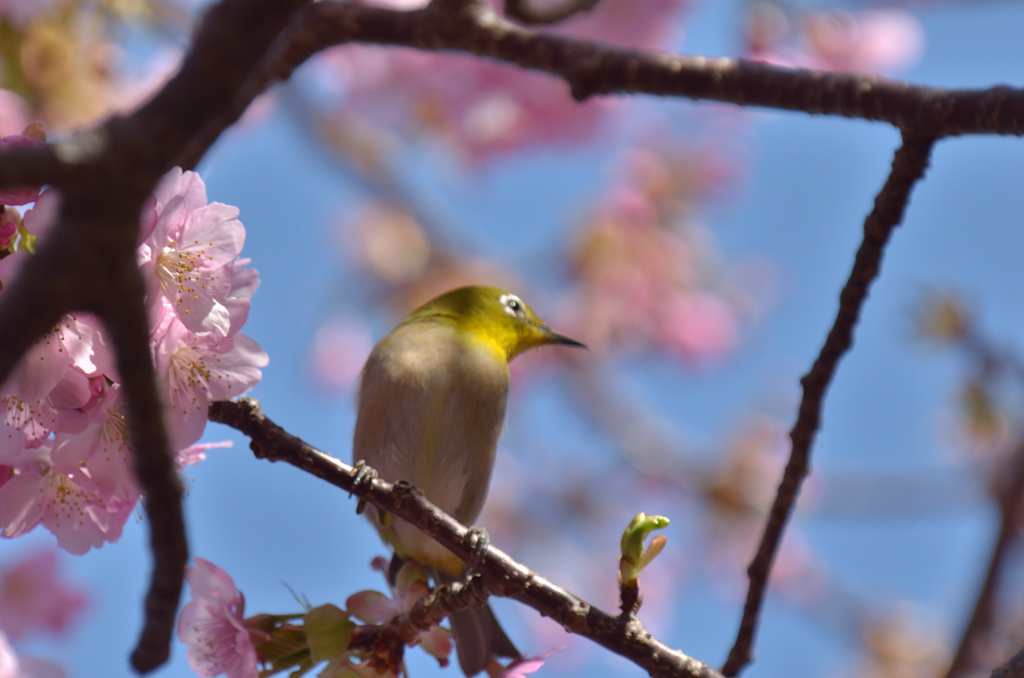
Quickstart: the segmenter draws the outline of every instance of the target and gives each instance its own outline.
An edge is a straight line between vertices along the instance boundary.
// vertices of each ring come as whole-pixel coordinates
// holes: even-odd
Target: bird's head
[[[558,344],[585,348],[584,344],[554,331],[546,325],[522,299],[515,295],[497,288],[485,286],[469,286],[452,290],[426,303],[411,314],[402,324],[420,321],[437,321],[451,324],[475,339],[492,347],[508,360],[533,347],[551,344]]]

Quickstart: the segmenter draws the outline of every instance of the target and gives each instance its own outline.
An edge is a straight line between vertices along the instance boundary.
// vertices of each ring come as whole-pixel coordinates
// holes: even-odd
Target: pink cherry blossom
[[[0,389],[0,533],[7,538],[23,535],[41,524],[57,537],[58,546],[78,555],[116,540],[141,495],[132,468],[124,405],[112,348],[98,319],[86,312],[66,315],[49,334],[34,343]],[[150,345],[172,409],[172,437],[179,469],[203,460],[206,450],[224,443],[193,445],[202,434],[209,400],[236,396],[258,383],[267,354],[239,330],[247,320],[251,298],[259,285],[258,272],[247,267],[249,259],[235,259],[244,239],[244,228],[236,221],[237,209],[207,201],[204,183],[195,173],[175,169],[163,178],[143,213],[137,261],[150,278],[151,330]],[[33,207],[25,211],[14,240],[8,235],[7,248],[18,249],[0,259],[0,281],[5,287],[14,283],[34,249],[32,238],[43,240],[56,220],[61,197],[52,187],[39,194]],[[168,271],[178,270],[177,287],[168,284]],[[195,292],[188,300],[182,296],[186,290]]]
[[[99,395],[88,406],[80,409],[82,425],[78,430],[57,433],[54,439],[52,461],[58,468],[80,468],[79,483],[82,487],[93,490],[109,500],[116,499],[123,503],[134,503],[140,494],[132,469],[127,423],[127,408],[117,384],[107,386],[101,383]]]
[[[230,678],[257,678],[259,674],[257,655],[248,630],[243,624],[244,597],[235,587],[233,580],[224,570],[205,560],[196,557],[195,565],[187,568],[187,578],[192,598],[181,611],[178,626],[178,639],[187,645],[186,655],[193,670],[204,678],[225,674]]]
[[[227,337],[219,337],[212,334],[198,335],[191,333],[180,320],[180,316],[173,316],[155,345],[155,359],[158,373],[166,390],[166,401],[170,409],[170,423],[172,444],[175,449],[181,449],[197,441],[205,428],[208,407],[210,400],[225,400],[243,393],[258,383],[262,375],[258,368],[268,364],[268,356],[255,341],[240,333]]]
[[[210,449],[219,448],[229,448],[233,447],[233,441],[228,440],[211,443],[201,443],[192,445],[184,449],[178,451],[175,456],[175,461],[179,470],[183,470],[185,467],[195,465],[206,459],[206,451]]]
[[[155,221],[144,216],[143,222],[152,221],[152,230],[138,250],[139,263],[150,282],[150,306],[157,304],[161,295],[168,299],[184,325],[193,332],[213,332],[225,337],[231,329],[230,313],[224,302],[232,290],[231,271],[228,265],[240,253],[245,237],[245,229],[237,219],[239,209],[219,203],[206,204],[205,186],[198,174],[175,168],[166,175],[155,191],[156,201],[152,211]]]
[[[93,345],[96,333],[95,327],[87,322],[81,322],[76,315],[68,315],[60,320],[52,332],[36,341],[28,350],[4,387],[4,391],[16,394],[26,401],[40,400],[65,379],[68,371],[75,367],[84,375],[93,373],[97,370],[93,359]]]
[[[57,385],[48,395],[37,401],[26,401],[14,394],[0,396],[0,463],[11,465],[20,465],[36,460],[35,449],[48,439],[51,433],[57,430],[72,431],[78,430],[85,425],[85,420],[75,408],[88,400],[88,379],[77,371],[69,370],[64,381]]]
[[[251,299],[260,285],[258,270],[248,267],[252,260],[248,258],[242,258],[229,263],[226,267],[231,280],[231,287],[224,302],[229,314],[230,334],[237,333],[247,321],[251,303]]]
[[[5,567],[0,572],[0,626],[10,638],[17,640],[28,632],[47,631],[60,635],[79,617],[86,603],[86,598],[80,590],[67,586],[58,573],[58,553],[51,549],[30,554],[13,564]]]
[[[22,205],[33,202],[39,197],[39,187],[9,187],[0,189],[0,205]],[[41,141],[31,137],[18,134],[0,137],[0,150],[18,147],[29,147],[43,145]]]
[[[60,547],[74,554],[83,554],[91,548],[100,548],[106,542],[115,542],[120,536],[123,527],[137,500],[113,496],[104,496],[81,468],[56,468],[48,459],[53,443],[52,438],[38,448],[41,458],[36,462],[17,468],[14,475],[0,489],[0,523],[3,527],[2,536],[12,538],[26,534],[40,524],[56,536]]]

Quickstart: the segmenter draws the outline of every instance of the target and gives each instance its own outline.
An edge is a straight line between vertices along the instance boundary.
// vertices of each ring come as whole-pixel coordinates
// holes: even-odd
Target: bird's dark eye
[[[511,294],[507,294],[501,296],[500,300],[509,314],[515,317],[519,317],[525,314],[523,302],[517,297]]]

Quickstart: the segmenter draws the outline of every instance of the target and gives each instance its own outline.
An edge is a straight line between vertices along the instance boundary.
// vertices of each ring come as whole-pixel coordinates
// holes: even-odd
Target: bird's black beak
[[[562,345],[582,348],[587,349],[586,345],[565,335],[556,332],[545,325],[537,325],[546,338],[546,343],[551,344]]]

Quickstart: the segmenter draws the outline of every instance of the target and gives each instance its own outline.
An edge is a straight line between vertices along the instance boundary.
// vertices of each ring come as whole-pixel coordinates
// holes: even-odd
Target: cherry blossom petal
[[[186,576],[189,584],[192,600],[185,605],[179,618],[178,635],[180,641],[187,644],[186,656],[192,669],[205,678],[212,678],[223,673],[232,678],[257,678],[259,674],[256,653],[248,630],[243,624],[244,600],[231,578],[225,571],[208,561],[196,557],[195,565],[188,568]]]

